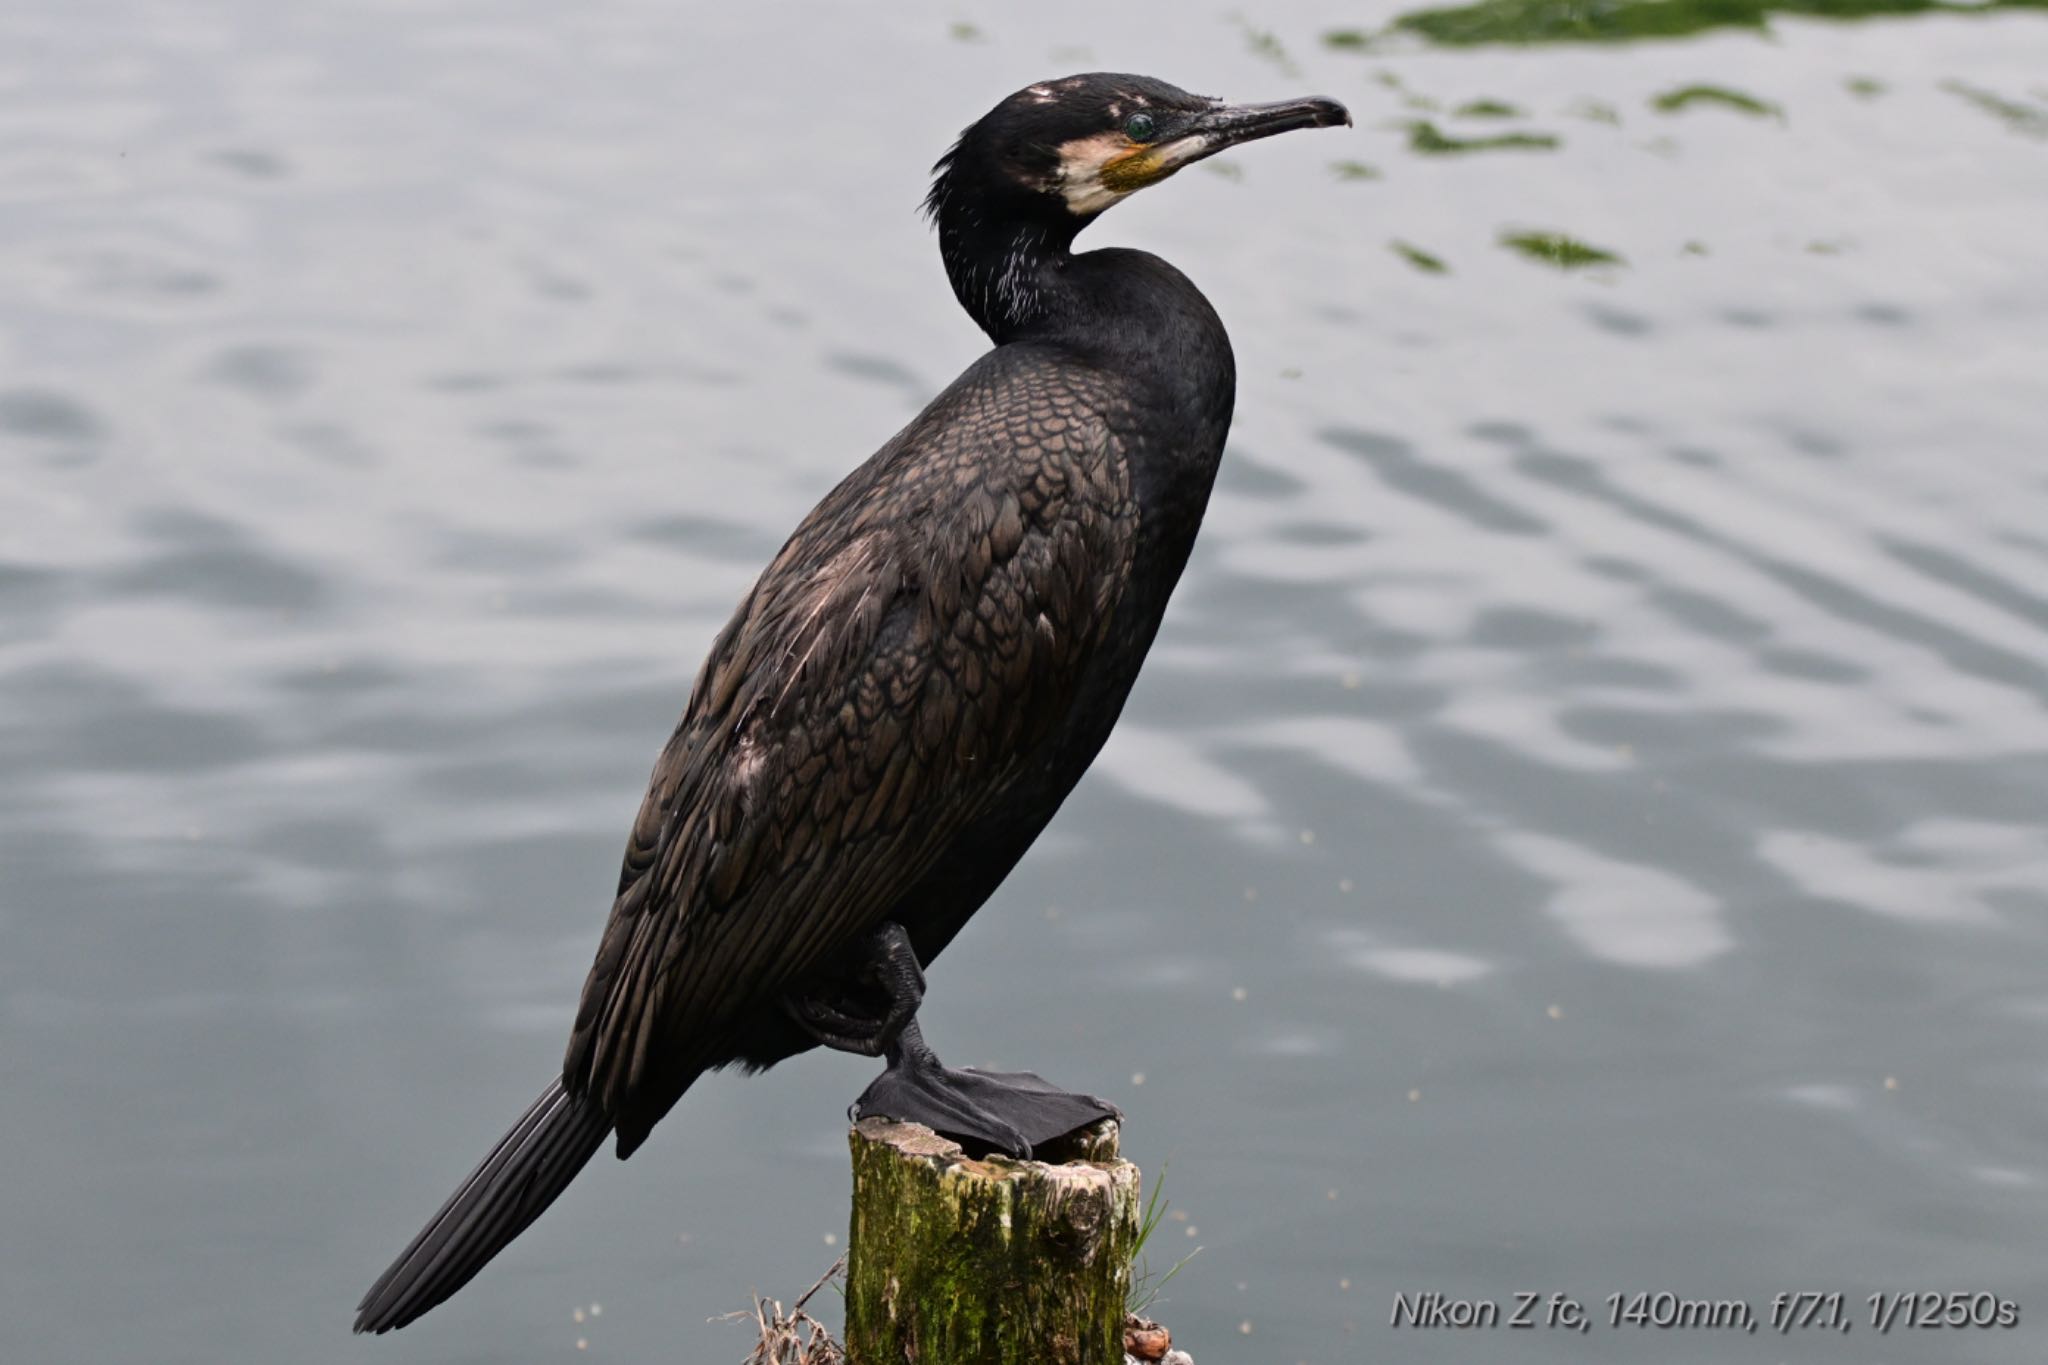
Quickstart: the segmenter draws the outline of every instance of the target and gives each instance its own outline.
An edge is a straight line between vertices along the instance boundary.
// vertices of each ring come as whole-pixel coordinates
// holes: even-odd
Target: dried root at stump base
[[[807,1303],[821,1288],[842,1274],[846,1262],[843,1256],[787,1311],[780,1302],[755,1295],[751,1312],[744,1311],[723,1315],[719,1321],[752,1321],[759,1333],[755,1348],[741,1365],[848,1365],[842,1348],[825,1325],[805,1311]],[[1124,1322],[1125,1365],[1194,1365],[1187,1352],[1172,1348],[1170,1333],[1163,1325],[1133,1313]]]
[[[845,1353],[824,1325],[805,1310],[806,1305],[819,1290],[842,1273],[846,1260],[842,1256],[786,1313],[781,1302],[754,1296],[752,1311],[727,1314],[717,1321],[754,1321],[760,1338],[742,1365],[846,1365]]]
[[[1131,1313],[1125,1318],[1124,1329],[1125,1365],[1194,1365],[1187,1352],[1172,1349],[1169,1331],[1159,1323]]]
[[[1135,1358],[1141,1361],[1158,1361],[1165,1356],[1171,1345],[1170,1333],[1156,1322],[1131,1314],[1126,1317],[1124,1325],[1124,1349],[1127,1358]]]

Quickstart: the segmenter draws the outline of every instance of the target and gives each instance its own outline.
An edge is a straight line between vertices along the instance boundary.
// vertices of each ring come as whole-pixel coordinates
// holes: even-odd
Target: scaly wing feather
[[[713,644],[682,720],[658,762],[630,838],[617,897],[583,995],[564,1068],[570,1093],[595,1095],[629,1150],[702,1068],[728,1055],[730,1029],[752,1008],[785,992],[877,926],[966,826],[992,809],[1069,706],[1130,569],[1137,533],[1135,506],[1114,434],[1098,414],[1115,408],[1110,378],[1072,368],[1050,383],[1045,373],[973,370],[807,517]]]

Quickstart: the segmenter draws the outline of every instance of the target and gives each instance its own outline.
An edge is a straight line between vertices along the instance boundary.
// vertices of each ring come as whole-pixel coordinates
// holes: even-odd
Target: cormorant
[[[1223,325],[1202,293],[1165,260],[1129,249],[1070,252],[1076,234],[1117,201],[1227,147],[1288,130],[1351,123],[1343,105],[1323,97],[1235,107],[1141,76],[1095,72],[1025,87],[968,128],[935,167],[927,208],[957,300],[996,344],[804,518],[713,643],[632,827],[615,901],[582,995],[561,1072],[363,1298],[355,1330],[380,1332],[405,1325],[452,1294],[541,1213],[613,1132],[624,1159],[705,1070],[736,1064],[755,1071],[816,1045],[888,1059],[885,1071],[855,1105],[1016,1154],[1115,1110],[1030,1076],[947,1070],[924,1044],[915,1018],[927,965],[990,895],[1050,820],[1110,734],[1190,552],[1217,470],[1234,403],[1234,359]]]

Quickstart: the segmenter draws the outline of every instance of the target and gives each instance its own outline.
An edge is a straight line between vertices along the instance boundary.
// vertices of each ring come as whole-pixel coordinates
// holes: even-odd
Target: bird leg
[[[919,1123],[966,1144],[1028,1160],[1034,1148],[1106,1118],[1121,1118],[1119,1111],[1095,1097],[1062,1091],[1034,1074],[947,1069],[923,1039],[915,1015],[924,993],[924,976],[906,932],[893,922],[875,932],[852,978],[784,999],[783,1009],[814,1040],[833,1049],[887,1058],[887,1067],[850,1108],[851,1118],[878,1116]]]
[[[881,1056],[914,1015],[925,994],[924,976],[906,932],[897,923],[887,922],[870,937],[852,980],[814,988],[806,994],[785,996],[782,1002],[785,1012],[816,1042],[832,1049],[872,1057]]]

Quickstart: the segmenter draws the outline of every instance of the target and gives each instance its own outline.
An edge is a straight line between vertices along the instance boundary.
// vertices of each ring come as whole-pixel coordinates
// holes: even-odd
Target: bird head
[[[1237,144],[1300,128],[1349,125],[1352,119],[1342,103],[1319,96],[1263,104],[1231,105],[1141,75],[1088,73],[1031,85],[1008,97],[968,129],[938,163],[926,208],[944,227],[947,216],[958,212],[1039,223],[1069,236],[1113,204],[1189,165]]]

